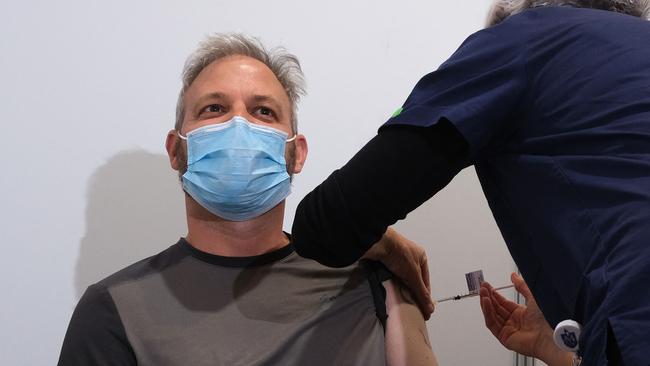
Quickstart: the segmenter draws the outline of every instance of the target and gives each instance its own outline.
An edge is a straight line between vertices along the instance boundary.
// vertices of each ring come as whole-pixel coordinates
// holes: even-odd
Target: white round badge
[[[557,325],[554,332],[554,341],[557,346],[561,349],[566,351],[575,352],[579,349],[579,341],[581,330],[581,325],[577,322],[573,320],[564,320]]]

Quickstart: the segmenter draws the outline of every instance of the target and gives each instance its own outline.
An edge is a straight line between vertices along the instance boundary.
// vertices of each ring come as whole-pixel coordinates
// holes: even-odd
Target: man
[[[397,284],[392,283],[376,264],[358,265],[334,270],[299,257],[294,253],[289,236],[282,232],[284,201],[290,190],[290,175],[301,172],[307,155],[306,138],[297,133],[296,103],[302,92],[302,74],[297,58],[281,49],[269,52],[257,41],[240,34],[210,36],[189,59],[183,72],[183,85],[178,102],[176,127],[167,136],[166,146],[172,168],[180,172],[185,195],[188,235],[166,250],[126,268],[88,288],[73,313],[58,365],[436,365],[435,358],[430,348],[422,315]]]
[[[551,326],[572,318],[583,326],[578,350],[587,365],[619,364],[647,366],[650,352],[650,237],[650,50],[647,43],[650,38],[650,3],[646,0],[589,0],[559,1],[498,1],[487,28],[474,34],[436,71],[422,78],[404,104],[376,135],[349,163],[334,173],[299,204],[292,232],[298,253],[335,267],[356,261],[393,224],[443,188],[461,168],[474,164],[491,209],[512,255]],[[401,250],[392,250],[393,255],[386,263],[393,273],[405,279],[426,306],[427,290],[418,277],[419,262],[410,267],[412,275],[402,273],[406,259],[395,254]]]

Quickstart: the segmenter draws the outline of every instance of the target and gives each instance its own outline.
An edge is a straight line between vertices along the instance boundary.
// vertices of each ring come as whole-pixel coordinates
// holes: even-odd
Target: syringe
[[[480,286],[484,279],[482,270],[479,270],[471,272],[465,274],[467,284],[469,292],[468,294],[460,295],[444,298],[437,300],[438,303],[453,300],[459,300],[465,298],[477,296],[479,295]],[[495,290],[500,290],[515,287],[512,285],[495,288]]]
[[[453,296],[436,300],[438,304],[439,303],[444,302],[452,300],[459,300],[465,298],[478,296],[480,292],[476,291],[466,294]],[[507,285],[509,286],[504,286],[496,288],[493,289],[495,290],[501,290],[511,288],[515,286],[513,285]]]

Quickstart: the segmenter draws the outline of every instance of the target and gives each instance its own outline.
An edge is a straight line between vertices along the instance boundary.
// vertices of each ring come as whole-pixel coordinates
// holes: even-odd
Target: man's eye
[[[258,113],[262,115],[267,117],[271,117],[275,115],[274,114],[273,110],[267,107],[259,107],[258,109]]]
[[[222,112],[224,111],[224,107],[218,104],[213,104],[204,108],[203,112],[218,113]]]

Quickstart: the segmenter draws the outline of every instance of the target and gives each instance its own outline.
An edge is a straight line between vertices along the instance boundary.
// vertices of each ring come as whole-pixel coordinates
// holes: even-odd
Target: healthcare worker
[[[510,251],[551,326],[569,318],[582,325],[578,352],[583,358],[583,365],[650,365],[650,21],[650,2],[644,0],[511,1],[497,1],[489,16],[488,27],[470,36],[439,69],[421,78],[406,101],[361,151],[303,199],[296,212],[292,235],[298,253],[334,267],[354,262],[382,237],[386,229],[442,189],[463,167],[474,165],[492,211]],[[385,257],[394,262],[411,260],[394,252]]]

